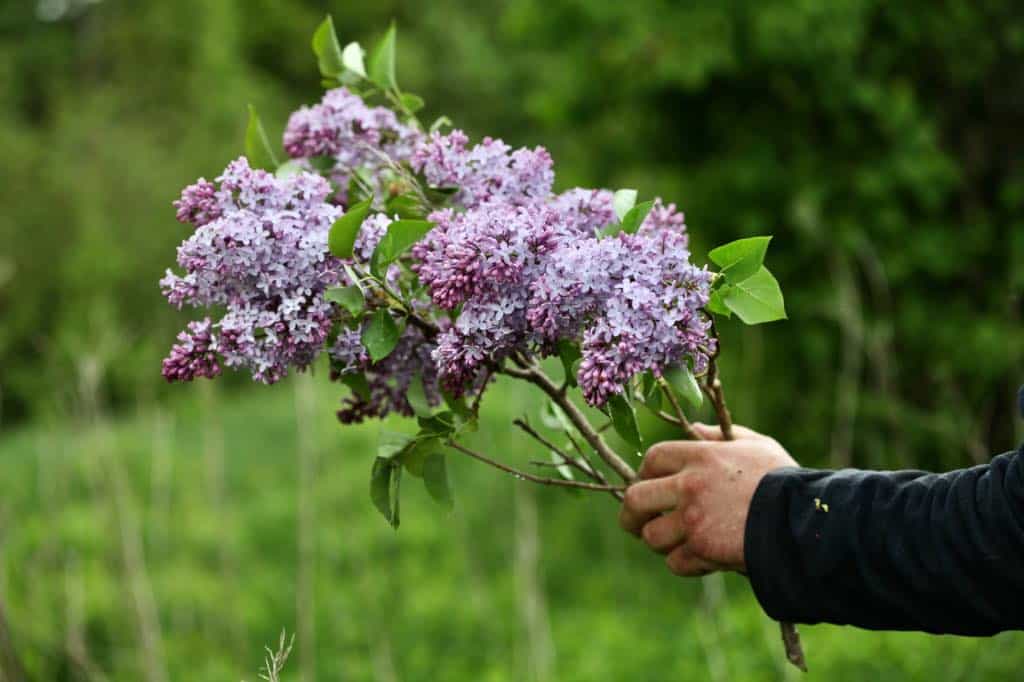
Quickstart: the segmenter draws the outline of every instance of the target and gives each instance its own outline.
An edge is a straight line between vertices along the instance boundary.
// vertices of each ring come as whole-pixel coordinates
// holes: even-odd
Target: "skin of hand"
[[[751,501],[761,479],[773,469],[797,466],[796,462],[776,440],[741,426],[733,426],[734,441],[724,441],[720,428],[697,423],[693,427],[705,441],[669,441],[656,444],[647,451],[639,475],[642,480],[632,485],[626,490],[620,516],[622,528],[639,537],[654,551],[666,555],[666,563],[673,573],[683,576],[697,576],[720,570],[745,572],[744,547],[745,526]]]

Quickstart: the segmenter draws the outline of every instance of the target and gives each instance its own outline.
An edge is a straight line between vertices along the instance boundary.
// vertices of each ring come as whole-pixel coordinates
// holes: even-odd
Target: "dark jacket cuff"
[[[791,608],[795,595],[789,594],[797,576],[783,574],[793,569],[793,558],[797,550],[792,534],[788,532],[789,498],[785,490],[795,481],[799,481],[800,467],[787,467],[770,472],[762,478],[751,501],[744,532],[744,556],[747,573],[756,597],[765,612],[775,620],[795,621]]]

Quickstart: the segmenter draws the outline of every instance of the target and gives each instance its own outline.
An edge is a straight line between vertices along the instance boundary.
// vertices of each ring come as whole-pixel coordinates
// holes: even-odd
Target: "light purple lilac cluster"
[[[560,341],[580,342],[583,356],[577,379],[588,403],[599,406],[621,391],[632,375],[649,370],[659,375],[666,368],[690,358],[701,372],[714,348],[707,319],[699,312],[709,299],[711,274],[690,264],[683,216],[672,206],[656,206],[637,233],[599,239],[592,228],[609,216],[601,193],[575,189],[551,201],[522,206],[491,202],[463,212],[443,211],[431,216],[438,226],[413,248],[417,274],[438,308],[460,310],[453,326],[440,336],[434,355],[442,383],[454,393],[471,384],[484,372],[515,351],[551,352]]]
[[[437,225],[424,239],[413,247],[414,269],[435,305],[445,310],[460,309],[454,323],[440,335],[434,355],[443,384],[451,392],[460,393],[473,383],[485,369],[517,349],[524,349],[533,338],[527,318],[531,282],[542,272],[551,253],[562,243],[570,240],[572,230],[553,209],[541,203],[519,206],[506,203],[489,203],[464,212],[449,209],[436,212],[430,217]]]
[[[345,201],[349,182],[355,172],[360,172],[380,195],[390,161],[398,163],[409,160],[423,136],[417,129],[401,123],[392,110],[378,106],[367,106],[362,99],[345,88],[341,87],[327,91],[319,104],[309,107],[302,107],[291,115],[285,130],[283,140],[285,151],[293,159],[309,159],[317,157],[330,157],[335,165],[329,176],[338,186],[338,199]]]
[[[370,107],[343,87],[328,92],[320,104],[294,112],[283,137],[286,152],[296,159],[332,158],[335,165],[327,174],[341,189],[316,173],[300,172],[283,178],[250,167],[244,157],[234,161],[214,183],[203,179],[186,188],[175,205],[178,219],[196,227],[177,252],[184,275],[169,271],[160,284],[172,305],[223,308],[222,318],[189,323],[164,362],[163,375],[174,382],[218,375],[222,366],[247,368],[256,380],[273,384],[290,370],[306,368],[322,351],[329,355],[333,378],[367,380],[344,404],[338,418],[349,422],[396,412],[413,414],[406,394],[413,382],[422,381],[428,401],[438,404],[441,386],[453,393],[480,390],[496,366],[513,354],[550,354],[564,341],[581,345],[582,358],[576,378],[588,403],[600,407],[640,371],[656,373],[689,360],[701,372],[715,347],[702,309],[710,296],[710,273],[691,264],[684,215],[658,200],[636,233],[601,237],[602,229],[616,223],[611,191],[576,188],[555,196],[551,156],[542,147],[514,149],[490,137],[473,146],[462,131],[424,136],[383,107]],[[409,323],[392,354],[373,364],[360,340],[365,324],[323,297],[327,287],[350,284],[345,266],[365,266],[393,218],[376,212],[363,222],[350,262],[332,257],[326,245],[330,225],[343,213],[344,184],[353,173],[371,177],[379,198],[390,168],[404,163],[434,188],[455,188],[448,207],[429,216],[436,225],[412,250],[411,272],[392,264],[385,278],[392,291],[423,291],[411,309],[438,329],[435,335]],[[385,304],[383,293],[369,291],[366,303],[371,309]]]
[[[196,230],[178,249],[178,264],[185,270],[182,276],[169,271],[160,282],[165,295],[174,306],[223,307],[226,312],[216,323],[190,324],[164,364],[164,376],[170,380],[186,380],[215,373],[212,353],[219,355],[226,366],[247,368],[257,380],[272,384],[285,375],[289,366],[305,367],[318,355],[333,324],[332,304],[323,300],[322,291],[338,280],[338,262],[327,254],[327,232],[342,209],[325,202],[331,187],[321,176],[302,172],[282,180],[265,171],[251,168],[244,156],[231,163],[214,184],[203,179],[184,190],[176,205],[179,219],[193,224]]]
[[[412,168],[423,175],[430,186],[458,188],[453,200],[456,205],[471,209],[487,203],[508,203],[514,205],[524,205],[546,200],[550,197],[554,180],[553,163],[550,155],[544,147],[512,149],[500,139],[485,137],[481,143],[470,147],[468,137],[459,129],[446,134],[434,133],[417,147],[411,159]]]
[[[195,232],[178,249],[178,262],[185,272],[182,276],[169,271],[160,283],[169,301],[179,308],[186,304],[201,307],[222,306],[226,311],[218,321],[190,322],[163,363],[163,375],[171,382],[218,376],[222,365],[247,368],[258,382],[275,383],[292,367],[302,370],[326,349],[335,376],[364,371],[369,389],[365,396],[352,398],[338,416],[349,421],[386,414],[391,410],[412,414],[405,394],[413,379],[423,380],[428,400],[435,404],[440,401],[432,355],[435,346],[414,327],[407,329],[394,352],[374,366],[361,343],[361,325],[346,326],[338,306],[323,299],[328,286],[351,284],[343,270],[345,262],[331,256],[326,245],[329,228],[343,210],[327,202],[330,184],[318,175],[303,172],[283,179],[250,167],[244,157],[232,162],[215,183],[202,179],[185,189],[176,205],[179,219],[196,227]],[[349,264],[365,265],[392,220],[377,213],[364,221]],[[393,266],[388,275],[393,279],[401,271]]]

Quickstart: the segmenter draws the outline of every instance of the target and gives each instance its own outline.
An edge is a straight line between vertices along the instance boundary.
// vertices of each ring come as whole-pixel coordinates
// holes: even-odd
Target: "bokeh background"
[[[783,662],[776,632],[739,576],[680,581],[617,528],[613,500],[532,488],[454,459],[457,510],[446,515],[413,485],[404,492],[402,528],[395,534],[372,508],[365,491],[379,425],[341,429],[332,416],[342,390],[319,372],[267,389],[238,376],[191,385],[162,385],[158,364],[186,318],[164,304],[156,283],[186,233],[169,204],[197,176],[212,177],[242,150],[246,103],[255,103],[272,134],[279,134],[290,110],[321,97],[309,36],[325,12],[332,12],[342,40],[372,41],[393,17],[399,23],[399,78],[405,88],[427,97],[426,119],[445,112],[473,135],[499,135],[514,145],[545,144],[555,156],[559,187],[632,186],[676,201],[686,212],[697,261],[716,243],[753,234],[775,234],[768,261],[787,294],[790,321],[751,329],[725,324],[724,376],[737,420],[772,433],[807,465],[945,469],[981,463],[1024,438],[1013,404],[1024,375],[1024,12],[1010,0],[732,0],[724,2],[565,0],[314,2],[307,0],[5,0],[0,18],[0,680],[255,680],[264,651],[283,628],[297,637],[285,680],[772,680],[795,677]],[[1020,634],[977,640],[819,626],[803,628],[813,679],[1014,680],[1024,664]],[[487,397],[481,445],[521,465],[537,453],[509,425],[510,417],[538,411],[537,397],[505,384]],[[647,422],[651,438],[672,436]]]

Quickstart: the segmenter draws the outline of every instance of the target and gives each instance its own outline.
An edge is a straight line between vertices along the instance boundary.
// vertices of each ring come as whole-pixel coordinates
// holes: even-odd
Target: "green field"
[[[686,581],[669,575],[658,558],[617,529],[614,499],[535,488],[451,454],[457,499],[453,514],[435,506],[415,479],[404,480],[401,529],[393,532],[371,505],[366,486],[379,426],[341,429],[328,407],[340,391],[317,376],[270,389],[225,394],[210,383],[181,388],[175,402],[122,419],[35,426],[3,438],[0,448],[4,471],[0,508],[0,586],[16,645],[33,680],[255,680],[264,644],[274,643],[281,628],[299,633],[284,679],[369,680],[773,680],[798,676],[783,664],[774,626],[761,614],[744,580],[739,575]],[[1020,633],[980,640],[816,626],[802,628],[813,680],[1009,680],[1024,663]],[[490,393],[484,412],[490,438],[477,445],[525,466],[531,448],[507,423],[510,416],[532,410],[528,393],[512,387]]]

